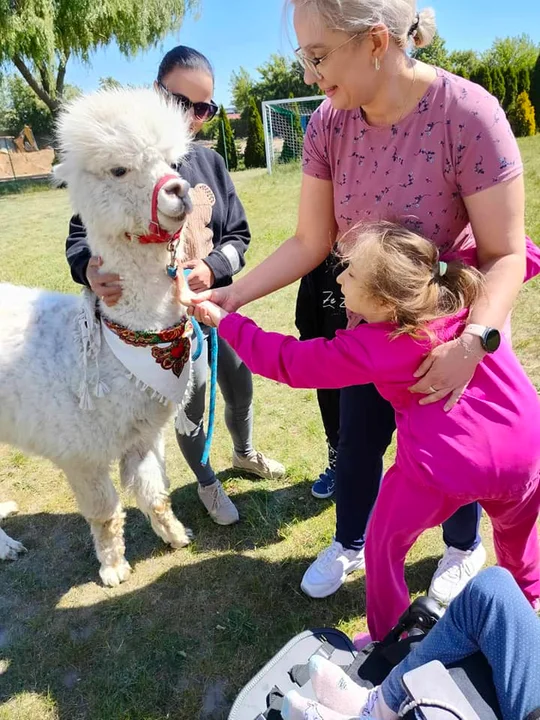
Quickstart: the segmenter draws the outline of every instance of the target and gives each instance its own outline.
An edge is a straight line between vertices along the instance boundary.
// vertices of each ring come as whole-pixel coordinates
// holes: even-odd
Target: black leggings
[[[367,524],[378,494],[383,470],[383,458],[395,429],[395,417],[393,408],[379,393],[374,385],[362,385],[341,389],[339,442],[336,473],[336,489],[335,493],[337,524],[335,537],[345,548],[360,549],[364,543]],[[477,533],[482,509],[474,502],[461,508],[443,524],[443,538],[446,545],[462,550],[473,550],[481,541]]]

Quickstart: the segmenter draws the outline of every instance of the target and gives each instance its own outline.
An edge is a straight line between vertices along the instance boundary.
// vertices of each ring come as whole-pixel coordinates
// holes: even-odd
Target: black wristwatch
[[[494,353],[499,348],[501,341],[501,333],[495,328],[485,326],[476,324],[468,324],[462,332],[474,335],[480,338],[482,349],[486,352],[490,354]]]

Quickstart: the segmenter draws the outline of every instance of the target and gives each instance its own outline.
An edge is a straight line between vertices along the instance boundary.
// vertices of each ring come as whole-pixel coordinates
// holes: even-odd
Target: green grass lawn
[[[123,498],[128,510],[126,533],[127,556],[135,571],[129,581],[115,590],[98,585],[98,569],[89,532],[60,471],[44,460],[27,457],[13,448],[0,446],[0,500],[17,500],[22,514],[3,523],[7,533],[23,542],[30,552],[14,564],[0,564],[0,720],[187,720],[224,718],[239,688],[291,637],[309,626],[334,625],[347,632],[365,629],[363,573],[356,573],[334,597],[324,601],[308,600],[299,590],[300,577],[311,560],[330,541],[334,526],[334,504],[310,497],[311,482],[325,465],[325,449],[314,391],[294,391],[257,377],[255,381],[255,438],[257,447],[286,464],[289,476],[282,482],[258,481],[230,472],[231,446],[221,417],[216,432],[212,462],[240,510],[242,522],[231,529],[213,525],[197,499],[195,485],[168,429],[168,466],[175,512],[197,535],[189,549],[172,551],[164,547],[128,497]],[[74,292],[64,257],[64,243],[70,211],[66,191],[53,190],[0,198],[0,280]],[[294,230],[299,190],[299,168],[289,168],[269,178],[264,171],[248,171],[234,176],[252,226],[253,242],[248,258],[251,266],[263,259]],[[523,290],[515,314],[515,347],[536,385],[540,386],[539,282],[533,281]],[[425,592],[443,545],[440,530],[426,533],[409,554],[407,572],[412,594]],[[293,286],[251,306],[248,312],[267,329],[293,332],[295,290]],[[521,142],[527,173],[527,230],[540,241],[540,136]],[[491,548],[489,525],[485,522],[483,536]]]

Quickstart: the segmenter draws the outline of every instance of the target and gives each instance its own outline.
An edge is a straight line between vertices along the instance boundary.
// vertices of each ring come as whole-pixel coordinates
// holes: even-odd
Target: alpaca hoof
[[[19,542],[14,540],[7,536],[0,540],[0,560],[8,560],[13,561],[17,559],[19,554],[27,552],[27,549]]]
[[[124,561],[116,566],[101,566],[99,573],[102,581],[105,586],[112,587],[116,587],[128,579],[131,573],[131,567],[127,561]]]
[[[190,544],[194,537],[194,534],[192,530],[188,528],[184,528],[184,533],[178,533],[170,539],[169,543],[173,548],[177,549],[185,547]]]
[[[10,515],[16,514],[19,512],[19,508],[16,502],[12,501],[0,503],[0,519],[7,517]]]

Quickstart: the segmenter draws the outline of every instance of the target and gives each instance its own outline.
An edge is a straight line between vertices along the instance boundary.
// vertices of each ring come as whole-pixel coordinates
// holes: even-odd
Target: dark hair
[[[175,69],[180,69],[199,70],[207,72],[215,83],[215,77],[213,68],[209,60],[203,54],[192,48],[186,46],[180,45],[167,52],[160,64],[157,76],[157,81],[161,83],[167,75]]]

